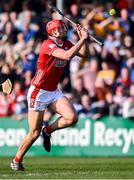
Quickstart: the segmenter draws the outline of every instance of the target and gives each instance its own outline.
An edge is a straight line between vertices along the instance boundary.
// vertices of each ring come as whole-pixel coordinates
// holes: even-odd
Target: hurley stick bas
[[[52,5],[48,5],[49,8],[58,13],[64,18],[71,24],[74,26],[78,25],[77,24],[69,18],[62,13],[58,8]],[[101,46],[103,46],[103,43],[101,42],[92,35],[90,34],[89,30],[86,31],[88,32],[90,39],[91,39]]]
[[[12,84],[10,80],[11,79],[9,79],[5,80],[1,85],[0,83],[0,91],[7,95],[11,93],[12,91]]]

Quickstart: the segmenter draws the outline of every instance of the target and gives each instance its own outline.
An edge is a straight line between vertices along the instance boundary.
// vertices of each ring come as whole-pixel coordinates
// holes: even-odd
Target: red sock
[[[51,126],[47,126],[45,129],[45,131],[47,134],[51,134],[53,131]]]
[[[15,157],[14,160],[19,163],[23,162],[22,161],[22,158]]]

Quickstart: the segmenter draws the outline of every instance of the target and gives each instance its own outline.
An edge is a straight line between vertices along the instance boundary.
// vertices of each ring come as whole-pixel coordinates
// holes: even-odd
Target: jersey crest
[[[50,49],[54,49],[52,48],[57,47],[56,44],[50,44],[49,47]]]
[[[54,67],[60,67],[58,68],[62,67],[65,67],[67,63],[67,61],[61,60],[57,58],[56,57]]]

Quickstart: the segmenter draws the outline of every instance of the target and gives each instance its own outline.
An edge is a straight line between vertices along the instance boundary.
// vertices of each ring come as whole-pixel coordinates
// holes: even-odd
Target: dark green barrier
[[[105,117],[98,121],[94,121],[88,118],[80,119],[76,126],[57,131],[53,133],[52,138],[52,151],[49,153],[45,152],[42,146],[42,139],[40,136],[38,139],[33,145],[27,153],[27,155],[36,156],[44,155],[53,156],[134,156],[134,122],[128,119],[123,119],[119,117]],[[15,121],[10,118],[0,118],[0,156],[14,156],[20,143],[22,139],[26,135],[28,128],[27,124],[27,120],[25,120],[18,122]]]

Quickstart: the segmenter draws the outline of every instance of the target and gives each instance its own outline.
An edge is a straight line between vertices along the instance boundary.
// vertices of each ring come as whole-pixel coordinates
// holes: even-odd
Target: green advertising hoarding
[[[39,137],[37,141],[33,145],[27,153],[27,155],[32,156],[39,156],[43,155],[48,156],[134,156],[134,122],[129,119],[123,119],[120,117],[105,117],[97,121],[87,118],[79,119],[78,123],[75,126],[60,130],[54,132],[51,139],[52,143],[52,149],[50,153],[48,153],[43,149],[42,144],[42,137]],[[18,122],[10,118],[0,118],[0,156],[14,156],[21,141],[25,136],[28,130],[28,124],[26,119],[22,121]]]

